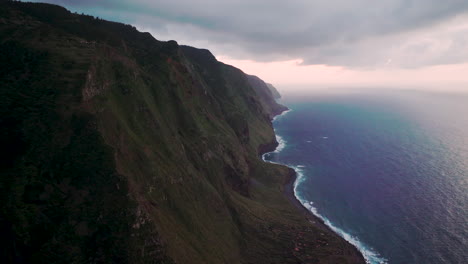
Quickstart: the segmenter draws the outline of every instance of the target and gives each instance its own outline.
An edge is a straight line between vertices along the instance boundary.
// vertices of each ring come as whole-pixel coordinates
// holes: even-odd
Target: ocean
[[[394,90],[371,90],[337,93],[316,93],[286,96],[281,102],[292,110],[278,117],[273,122],[280,146],[273,152],[264,155],[264,159],[294,167],[298,175],[295,185],[295,195],[308,209],[321,218],[336,232],[356,246],[364,255],[368,263],[422,263],[426,264],[457,263],[468,263],[468,95]]]

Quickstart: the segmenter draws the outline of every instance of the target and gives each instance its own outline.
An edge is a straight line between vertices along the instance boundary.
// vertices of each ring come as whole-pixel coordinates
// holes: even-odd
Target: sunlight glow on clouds
[[[468,0],[381,0],[377,1],[365,0],[222,0],[98,0],[44,0],[51,3],[61,4],[72,10],[135,25],[139,30],[151,32],[157,40],[176,40],[182,44],[208,49],[221,60],[238,67],[250,74],[256,74],[269,82],[292,85],[326,84],[331,85],[364,85],[375,86],[398,85],[452,87],[468,90],[467,66],[468,62]]]
[[[237,60],[227,57],[216,57],[219,60],[239,68],[248,73],[254,73],[263,79],[275,84],[279,90],[283,91],[292,90],[299,90],[320,89],[334,87],[379,88],[428,89],[426,90],[449,91],[459,91],[468,92],[468,63],[452,65],[443,65],[426,67],[415,69],[394,68],[365,70],[356,70],[344,67],[337,66],[317,65],[303,65],[301,60],[297,60],[270,62],[259,62],[248,60]]]

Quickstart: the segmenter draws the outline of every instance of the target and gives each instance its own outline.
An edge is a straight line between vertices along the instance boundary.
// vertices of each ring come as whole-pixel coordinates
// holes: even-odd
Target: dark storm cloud
[[[426,34],[432,27],[468,11],[468,0],[462,0],[293,0],[288,1],[264,0],[171,0],[84,0],[80,1],[52,0],[51,2],[64,5],[71,9],[103,16],[110,19],[114,18],[126,23],[137,23],[152,31],[158,39],[158,34],[184,41],[188,44],[205,42],[216,52],[240,58],[247,58],[259,60],[269,60],[293,58],[302,58],[306,64],[325,64],[351,66],[367,66],[387,64],[391,61],[405,67],[415,67],[441,63],[441,57],[445,57],[444,63],[457,63],[466,59],[455,54],[457,48],[464,44],[466,38],[456,31],[451,35],[443,34],[444,28],[439,28],[440,32],[434,32],[433,36]],[[425,34],[427,38],[436,38],[444,35],[450,43],[438,50],[431,45],[439,45],[437,38],[433,44],[425,39],[418,40],[419,34]],[[423,47],[432,54],[423,54],[427,59],[404,59],[416,56],[418,46]],[[465,23],[468,19],[461,19],[457,23]],[[458,26],[453,23],[447,26],[454,27]]]

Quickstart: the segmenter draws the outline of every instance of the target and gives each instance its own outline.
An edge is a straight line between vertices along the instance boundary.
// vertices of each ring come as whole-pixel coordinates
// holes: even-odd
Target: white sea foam
[[[380,256],[379,253],[370,247],[364,244],[356,237],[346,232],[340,228],[334,225],[330,220],[319,213],[316,207],[313,206],[313,202],[302,199],[298,193],[297,187],[305,180],[305,176],[302,169],[304,167],[296,166],[291,166],[296,172],[297,176],[294,185],[294,193],[296,198],[311,212],[322,220],[329,227],[336,233],[353,245],[362,253],[365,259],[367,264],[387,264],[388,260]]]
[[[319,213],[316,207],[314,207],[312,201],[308,201],[300,197],[297,189],[300,184],[306,179],[303,171],[304,165],[291,166],[286,164],[281,165],[286,165],[294,169],[297,175],[294,184],[294,194],[297,199],[311,212],[316,216],[322,220],[323,220],[325,224],[344,239],[353,245],[361,252],[365,259],[366,263],[371,264],[387,264],[388,260],[380,256],[380,254],[370,247],[361,242],[358,238],[346,232],[340,228],[334,225],[330,220]],[[284,149],[286,145],[286,141],[278,135],[275,136],[279,144],[275,150],[271,152],[262,155],[262,159],[266,162],[277,164],[281,164],[272,161],[266,160],[266,156],[270,153],[278,153]],[[275,117],[272,121],[275,121],[292,110],[284,111],[281,115]],[[329,137],[322,137],[323,139],[327,139]],[[312,141],[306,141],[309,143]]]
[[[276,135],[276,139],[278,143],[278,144],[277,148],[272,152],[277,153],[278,153],[283,150],[286,145],[286,141],[281,137],[278,135]]]
[[[279,115],[275,116],[272,120],[272,122],[274,122],[280,118],[284,117],[286,114],[292,111],[292,109],[289,109],[283,112]]]
[[[286,145],[286,141],[280,136],[276,133],[276,129],[275,131],[275,135],[277,143],[278,141],[278,145],[276,148],[273,152],[274,153],[278,153],[283,150]],[[281,114],[274,117],[272,121],[273,122],[274,122],[283,117],[288,113],[292,111],[290,108],[289,110],[285,111]]]

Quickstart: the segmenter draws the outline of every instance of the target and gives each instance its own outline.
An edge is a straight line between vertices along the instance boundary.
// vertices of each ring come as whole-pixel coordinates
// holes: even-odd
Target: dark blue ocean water
[[[322,94],[318,93],[285,98],[282,102],[292,110],[274,121],[275,130],[282,144],[276,151],[265,155],[265,159],[295,167],[299,175],[295,189],[296,195],[300,201],[326,221],[333,229],[358,247],[370,263],[468,263],[468,95],[395,91],[379,91],[336,94]]]

